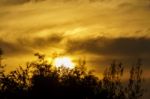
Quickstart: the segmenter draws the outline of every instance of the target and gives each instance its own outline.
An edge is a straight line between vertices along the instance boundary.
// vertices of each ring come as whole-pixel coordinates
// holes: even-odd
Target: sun
[[[76,66],[75,65],[72,61],[71,58],[67,57],[57,57],[54,61],[54,65],[57,67],[63,67],[67,68],[72,69]]]

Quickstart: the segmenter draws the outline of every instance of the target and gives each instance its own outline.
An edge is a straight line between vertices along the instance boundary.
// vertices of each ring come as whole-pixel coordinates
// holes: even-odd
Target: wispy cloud
[[[15,44],[17,43],[12,43],[1,40],[0,41],[0,46],[4,53],[4,55],[7,55],[5,56],[10,55],[8,56],[13,55],[23,54],[24,52],[24,54],[32,52],[30,48],[29,50],[27,47],[21,45]]]
[[[59,46],[59,43],[63,40],[63,36],[60,36],[56,34],[52,34],[54,35],[51,35],[47,37],[41,38],[42,37],[37,37],[30,39],[32,38],[23,38],[21,37],[16,40],[16,42],[10,42],[2,40],[0,40],[0,44],[3,51],[4,49],[4,54],[9,56],[12,55],[16,55],[14,56],[27,54],[31,53],[29,54],[33,53],[31,54],[35,53],[35,50],[44,49],[52,47],[56,47],[58,43]]]
[[[13,56],[26,54],[41,50],[48,50],[52,47],[63,50],[67,53],[72,53],[76,54],[77,51],[84,52],[85,54],[95,56],[91,58],[98,62],[97,65],[101,62],[107,60],[115,58],[124,57],[127,59],[128,56],[137,57],[144,57],[148,60],[150,59],[149,55],[150,46],[149,48],[150,38],[150,21],[149,19],[150,15],[149,11],[150,5],[150,0],[0,0],[0,47],[9,55]]]

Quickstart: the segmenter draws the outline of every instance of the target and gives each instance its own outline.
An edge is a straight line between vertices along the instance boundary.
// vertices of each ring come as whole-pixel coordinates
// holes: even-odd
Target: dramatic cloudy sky
[[[96,70],[96,72],[102,72],[106,66],[110,64],[112,60],[116,60],[121,61],[129,67],[139,58],[143,58],[144,69],[146,78],[150,78],[150,26],[150,0],[0,0],[0,47],[4,52],[4,61],[7,65],[7,69],[10,70],[16,68],[16,66],[21,65],[26,62],[33,59],[33,54],[36,52],[40,52],[46,54],[48,58],[54,53],[58,53],[62,55],[70,56],[76,61],[80,58],[86,59],[88,67]]]

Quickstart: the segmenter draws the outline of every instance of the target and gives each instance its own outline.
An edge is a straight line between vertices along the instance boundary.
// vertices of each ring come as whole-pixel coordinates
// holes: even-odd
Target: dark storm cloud
[[[68,41],[68,46],[67,50],[70,52],[82,51],[88,53],[100,55],[109,56],[114,56],[112,55],[119,56],[148,56],[150,53],[150,39],[148,38],[115,38],[117,39],[110,38],[112,39],[106,38],[102,38],[98,37],[96,38],[81,40],[72,40]]]
[[[38,37],[31,39],[25,38],[21,38],[17,39],[17,42],[15,43],[7,42],[3,40],[0,40],[0,47],[3,51],[5,55],[21,55],[27,53],[34,53],[34,49],[43,49],[47,47],[54,47],[54,45],[56,45],[61,42],[61,40],[64,38],[58,35],[52,35],[52,36],[41,38],[43,37]]]

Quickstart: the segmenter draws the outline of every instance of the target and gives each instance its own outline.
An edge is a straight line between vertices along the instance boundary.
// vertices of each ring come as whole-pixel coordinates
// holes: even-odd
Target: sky
[[[26,62],[31,61],[34,57],[34,53],[38,52],[46,54],[49,58],[53,53],[57,53],[60,55],[68,56],[72,57],[76,63],[79,59],[85,59],[87,62],[87,67],[93,69],[97,72],[101,72],[114,60],[123,62],[127,68],[134,64],[139,57],[143,60],[143,68],[145,72],[145,77],[150,79],[150,39],[150,0],[0,0],[0,47],[4,52],[4,62],[7,66],[7,70],[11,70],[16,68],[19,65],[25,64]]]

